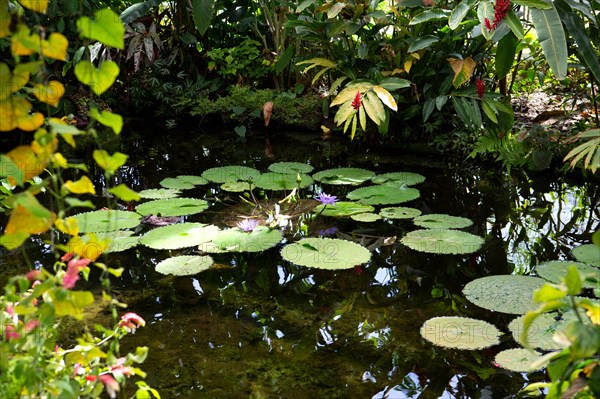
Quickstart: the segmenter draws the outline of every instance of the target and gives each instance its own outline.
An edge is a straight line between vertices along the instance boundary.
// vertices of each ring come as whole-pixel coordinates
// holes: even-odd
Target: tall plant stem
[[[590,72],[591,91],[592,93],[592,101],[594,110],[596,126],[600,127],[600,119],[598,107],[598,103],[596,97],[596,92],[593,78]]]

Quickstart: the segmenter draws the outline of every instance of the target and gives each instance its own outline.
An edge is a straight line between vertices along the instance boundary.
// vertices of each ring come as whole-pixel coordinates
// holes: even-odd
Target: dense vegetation
[[[8,250],[23,250],[23,244],[44,234],[55,262],[8,280],[1,302],[0,389],[1,397],[98,397],[104,391],[114,398],[130,376],[146,376],[135,364],[144,362],[147,347],[122,356],[118,340],[146,323],[132,311],[119,316],[123,305],[112,297],[110,275],[118,277],[124,271],[95,261],[110,248],[110,238],[83,230],[71,216],[77,210],[99,206],[89,198],[97,193],[87,163],[72,162],[68,155],[82,143],[93,146],[91,156],[106,185],[106,208],[116,208],[117,202],[140,201],[140,195],[114,179],[128,155],[102,148],[101,134],[120,135],[124,121],[118,112],[131,116],[151,113],[167,127],[198,120],[230,124],[242,138],[262,123],[345,133],[348,141],[422,143],[460,156],[491,157],[507,167],[539,170],[562,165],[562,160],[593,174],[600,166],[600,122],[598,110],[600,75],[600,2],[596,0],[471,0],[434,2],[429,0],[381,1],[306,0],[301,2],[249,0],[95,1],[0,0],[0,132],[15,135],[17,144],[0,154],[0,210],[6,214],[0,244]],[[591,312],[592,325],[573,327],[565,350],[546,359],[551,371],[550,396],[574,389],[590,395],[599,393],[598,330],[597,303],[574,301],[586,279],[570,268],[561,286],[547,286],[537,294],[545,312],[567,297],[577,315]],[[582,115],[569,131],[552,131],[541,125],[516,123],[512,99],[533,90],[566,92],[561,113],[576,112]],[[68,317],[80,319],[94,302],[109,309],[114,327],[86,327],[69,346]],[[87,280],[92,264],[102,283],[101,296],[73,289],[82,274]],[[136,380],[138,398],[161,397],[140,379]],[[541,310],[527,316],[526,327]]]

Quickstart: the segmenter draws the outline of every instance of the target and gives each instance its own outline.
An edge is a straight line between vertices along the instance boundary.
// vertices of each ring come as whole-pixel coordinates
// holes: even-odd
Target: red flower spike
[[[487,29],[490,30],[496,29],[499,23],[505,18],[507,14],[511,9],[510,0],[496,0],[494,7],[494,22],[490,24],[489,19],[485,18],[484,23]]]
[[[491,24],[489,19],[487,18],[484,19],[484,23],[485,27],[489,30],[493,30],[494,29]]]
[[[356,95],[351,105],[357,111],[358,111],[361,105],[361,95],[360,91],[357,91]]]
[[[476,90],[478,95],[480,99],[484,97],[483,96],[485,92],[485,84],[481,78],[477,78],[475,84],[476,82]]]

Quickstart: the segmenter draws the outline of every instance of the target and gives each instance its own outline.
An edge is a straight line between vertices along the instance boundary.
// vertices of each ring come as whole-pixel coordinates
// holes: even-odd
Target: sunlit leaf
[[[347,240],[326,238],[304,238],[296,242],[288,245],[282,249],[281,254],[284,259],[297,265],[331,270],[350,269],[354,267],[368,262],[371,257],[370,251],[366,248],[356,243]]]
[[[0,102],[0,131],[10,131],[18,128],[27,131],[33,131],[39,128],[44,123],[44,116],[40,113],[31,113],[32,107],[31,103],[25,99],[20,97],[12,96]]]
[[[25,145],[16,147],[6,154],[19,169],[22,172],[18,174],[24,182],[42,173],[45,169],[46,163],[36,155],[30,146],[23,146]],[[14,185],[18,183],[18,180],[13,177],[13,173],[8,173],[9,181]]]
[[[435,345],[450,348],[468,350],[483,349],[498,344],[501,333],[495,326],[484,321],[465,317],[447,316],[445,317],[435,317],[428,320],[424,323],[420,330],[421,336]]]
[[[373,90],[377,95],[382,102],[389,108],[395,111],[397,111],[397,105],[395,100],[393,97],[387,90],[380,86],[375,86],[374,85]]]
[[[155,270],[162,274],[170,274],[178,276],[183,276],[194,275],[209,269],[213,263],[211,256],[182,255],[165,259],[156,265]]]
[[[120,184],[108,190],[112,194],[121,200],[127,202],[138,201],[142,200],[139,194],[132,190],[124,184]]]
[[[57,107],[61,99],[65,92],[64,86],[60,82],[56,81],[51,81],[46,85],[38,84],[34,85],[32,92],[36,98],[40,101],[51,105]]]
[[[448,58],[448,61],[453,70],[455,75],[452,82],[455,88],[458,88],[470,80],[473,74],[476,64],[476,62],[470,57],[463,60],[455,58]]]
[[[36,12],[44,14],[46,13],[49,1],[50,0],[18,0],[18,1],[23,7]]]
[[[68,42],[65,36],[59,33],[54,32],[49,36],[48,40],[43,40],[41,46],[41,50],[43,55],[49,58],[58,59],[56,60],[66,61],[67,56]]]
[[[72,236],[77,236],[79,233],[78,221],[74,218],[70,217],[65,219],[56,219],[54,224],[58,230],[64,233],[68,234]]]
[[[79,180],[75,181],[76,182],[69,180],[63,184],[64,188],[70,192],[76,194],[95,194],[96,192],[92,181],[86,176],[82,176]]]
[[[90,116],[102,124],[113,129],[113,130],[117,136],[121,132],[123,125],[123,119],[121,115],[112,113],[108,111],[104,110],[99,112],[97,108],[90,108]]]
[[[105,61],[100,64],[99,68],[96,68],[90,61],[82,61],[75,66],[75,74],[80,82],[89,86],[96,95],[100,95],[106,91],[114,82],[119,73],[119,67],[114,61]]]
[[[117,169],[124,165],[128,158],[128,156],[119,152],[115,152],[113,155],[109,155],[106,150],[94,150],[93,157],[96,162],[106,173],[110,175],[114,174]]]
[[[11,211],[8,222],[4,231],[7,234],[21,233],[36,234],[40,234],[48,231],[54,222],[55,214],[49,211],[48,211],[46,216],[40,216],[33,213],[27,208],[19,204],[16,208]]]
[[[58,247],[68,253],[72,253],[78,255],[82,258],[86,258],[94,261],[105,251],[109,248],[110,240],[107,239],[101,240],[94,234],[85,234],[87,235],[73,237],[64,245]]]
[[[122,22],[117,14],[108,8],[104,8],[96,12],[93,20],[85,16],[81,17],[77,20],[77,27],[82,36],[90,39],[99,41],[105,45],[119,49],[124,49],[124,36],[125,30]]]

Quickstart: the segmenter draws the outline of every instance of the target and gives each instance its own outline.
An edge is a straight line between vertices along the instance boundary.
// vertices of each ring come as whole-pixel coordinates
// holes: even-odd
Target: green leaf
[[[313,209],[313,213],[319,215],[337,217],[342,217],[349,216],[362,213],[374,211],[374,207],[356,202],[350,201],[340,201],[332,205],[319,205]]]
[[[155,249],[179,249],[189,247],[196,247],[212,240],[216,237],[220,230],[217,226],[198,223],[178,223],[174,224],[155,228],[149,231],[141,237],[140,242],[143,245]]]
[[[108,111],[104,110],[100,112],[95,108],[90,108],[90,116],[97,121],[103,125],[112,128],[115,134],[120,134],[123,126],[123,119],[121,115],[112,113]]]
[[[411,43],[407,51],[408,53],[412,53],[422,49],[425,49],[429,47],[434,43],[438,42],[440,39],[439,37],[431,35],[424,35],[426,36],[421,36],[419,37]]]
[[[350,269],[354,267],[365,263],[369,261],[371,257],[370,251],[366,248],[356,243],[341,239],[319,238],[304,238],[299,241],[285,246],[281,252],[282,258],[297,265],[331,270]]]
[[[124,165],[128,158],[128,156],[119,152],[115,152],[112,156],[108,154],[106,150],[94,150],[93,157],[97,164],[108,174],[113,175],[117,169]]]
[[[426,215],[422,215],[414,218],[413,223],[420,227],[431,229],[459,229],[469,227],[474,224],[471,220],[466,218],[454,216],[443,214],[428,214]]]
[[[479,108],[476,103],[474,99],[452,96],[452,102],[455,109],[458,115],[465,124],[471,128],[480,129],[482,124],[481,115]]]
[[[541,46],[546,59],[555,76],[558,80],[562,80],[566,77],[568,64],[568,56],[566,40],[562,24],[556,8],[552,4],[549,9],[540,9],[534,8],[530,9],[532,21],[537,33],[539,42]]]
[[[172,199],[162,199],[146,202],[141,204],[136,207],[136,211],[140,214],[145,216],[148,215],[154,215],[166,217],[190,215],[202,212],[208,207],[208,203],[205,200],[192,198],[174,198]]]
[[[495,275],[476,279],[470,282],[464,287],[463,292],[469,301],[483,308],[497,312],[513,314],[523,314],[538,307],[533,300],[533,293],[544,285],[544,280],[540,278],[520,275]],[[452,231],[455,233],[463,233],[458,231]]]
[[[397,111],[397,105],[395,100],[391,94],[384,88],[381,86],[375,86],[374,85],[373,90],[377,95],[382,102],[384,104],[389,108],[395,111]],[[385,117],[384,116],[381,120],[385,119]]]
[[[498,353],[495,358],[495,361],[499,366],[511,371],[518,372],[532,372],[541,369],[541,366],[535,367],[532,365],[542,357],[541,353],[521,348],[511,349],[504,350]]]
[[[280,56],[275,65],[275,70],[278,74],[282,73],[285,68],[289,65],[291,59],[294,54],[294,46],[290,45],[289,45],[285,50],[281,56]]]
[[[363,98],[363,103],[365,107],[365,110],[370,119],[378,125],[385,119],[385,111],[382,103],[378,96],[373,91],[369,90]]]
[[[433,8],[435,9],[430,9],[423,12],[417,15],[409,21],[409,26],[420,24],[429,21],[435,21],[442,20],[448,18],[448,12],[442,9],[438,8]]]
[[[427,320],[420,329],[421,336],[435,345],[450,348],[468,350],[483,349],[497,344],[500,342],[499,338],[502,334],[495,326],[484,321],[470,318],[451,316],[435,317]]]
[[[387,77],[389,78],[385,78],[380,82],[380,86],[387,90],[392,91],[400,89],[409,87],[411,86],[411,82],[405,79],[403,79],[395,77]]]
[[[303,163],[295,162],[278,162],[271,164],[268,168],[271,172],[296,175],[297,174],[304,174],[311,173],[315,169],[311,165]]]
[[[514,34],[519,39],[523,39],[525,35],[524,29],[519,17],[515,14],[513,10],[510,10],[506,15],[504,20]]]
[[[220,231],[212,241],[204,244],[200,245],[200,249],[205,252],[211,253],[234,252],[262,252],[279,244],[283,237],[281,231],[274,229],[270,229],[265,226],[259,226],[250,232],[246,232],[238,228],[233,228]]]
[[[517,5],[518,5],[535,9],[549,9],[553,7],[547,2],[543,0],[514,0],[511,2]]]
[[[494,12],[493,3],[489,1],[480,1],[477,9],[477,13],[481,28],[482,34],[486,40],[490,40],[493,36],[494,32],[487,29],[485,25],[485,21],[486,17],[491,23],[494,19]]]
[[[567,294],[573,296],[577,295],[581,292],[583,285],[582,280],[576,265],[571,265],[568,269],[565,277],[564,282],[567,288]]]
[[[108,190],[112,194],[121,200],[126,202],[139,201],[141,198],[139,194],[129,188],[124,184],[120,184]]]
[[[321,171],[314,174],[313,179],[325,184],[340,185],[359,185],[365,181],[374,177],[375,173],[371,171],[359,168],[336,168]]]
[[[496,111],[492,108],[491,104],[494,104],[492,102],[484,98],[481,104],[483,110],[486,115],[493,123],[497,124],[498,122]]]
[[[481,237],[468,233],[456,230],[435,229],[437,230],[415,230],[408,233],[401,239],[401,243],[416,251],[428,253],[441,254],[467,254],[477,252],[482,246],[484,241]]]
[[[192,0],[192,14],[195,26],[199,33],[203,36],[210,26],[213,17],[215,12],[215,0]]]
[[[94,16],[94,20],[84,16],[78,19],[77,23],[77,27],[81,35],[82,36],[90,39],[99,41],[105,45],[119,49],[124,49],[124,36],[125,30],[123,24],[118,15],[108,8],[105,8],[97,11]]]
[[[209,256],[183,255],[165,259],[156,265],[155,270],[162,274],[171,274],[177,276],[185,276],[194,275],[206,270],[210,269],[213,263],[213,259]]]
[[[150,9],[157,6],[163,2],[163,0],[147,0],[136,4],[131,5],[122,12],[119,17],[124,24],[130,23],[147,14]]]
[[[519,40],[514,33],[509,33],[502,38],[498,43],[495,60],[496,75],[499,80],[505,77],[511,70],[513,65],[517,47]]]
[[[468,1],[464,0],[453,9],[449,17],[448,24],[451,30],[455,30],[460,24],[468,13],[470,8]]]
[[[75,66],[75,74],[79,81],[84,84],[89,86],[96,95],[100,95],[111,87],[119,73],[119,67],[114,61],[105,61],[101,63],[99,68],[96,68],[90,61],[82,61]]]

